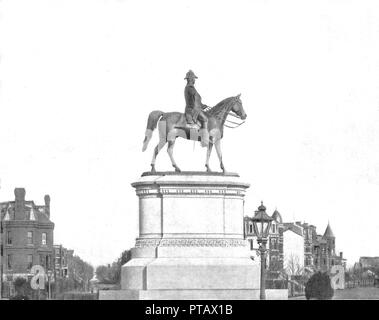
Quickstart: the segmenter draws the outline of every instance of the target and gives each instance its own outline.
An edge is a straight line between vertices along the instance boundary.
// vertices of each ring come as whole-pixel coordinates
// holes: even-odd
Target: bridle
[[[230,113],[227,115],[239,119],[243,121],[239,123],[237,122],[226,119],[225,120],[224,126],[228,128],[233,128],[233,129],[238,127],[244,123],[245,123],[245,120],[242,120],[242,118],[240,116]],[[226,124],[227,123],[229,124]]]

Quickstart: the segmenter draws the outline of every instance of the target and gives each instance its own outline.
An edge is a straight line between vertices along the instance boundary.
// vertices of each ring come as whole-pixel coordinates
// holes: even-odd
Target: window
[[[46,255],[45,259],[45,263],[46,269],[50,269],[50,256],[48,255]]]
[[[28,245],[32,245],[33,243],[33,233],[32,231],[28,231],[27,234],[27,243]]]
[[[276,231],[275,227],[276,227],[274,223],[272,226],[272,233],[275,233]]]
[[[271,241],[270,248],[274,250],[278,250],[278,242],[276,238],[271,238]]]
[[[27,269],[30,270],[32,268],[33,264],[33,255],[28,255],[27,258]]]
[[[12,255],[8,255],[7,258],[7,262],[8,270],[12,270]]]
[[[40,254],[40,265],[45,268],[45,265],[46,259],[44,255]]]
[[[42,233],[42,245],[46,245],[47,243],[47,233]]]
[[[253,233],[253,226],[250,222],[249,224],[249,232],[250,234]]]
[[[12,245],[12,236],[11,231],[7,231],[7,243],[8,245]]]
[[[249,239],[250,245],[250,250],[253,250],[253,239]]]

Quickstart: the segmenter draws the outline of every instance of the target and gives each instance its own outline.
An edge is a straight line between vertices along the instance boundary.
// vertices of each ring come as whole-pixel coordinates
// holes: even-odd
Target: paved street
[[[357,288],[341,290],[335,290],[333,300],[349,300],[354,299],[352,300],[367,299],[378,299],[379,301],[379,288],[367,287],[363,287],[361,288]],[[301,296],[303,297],[299,297],[289,298],[289,300],[305,300],[305,296]]]

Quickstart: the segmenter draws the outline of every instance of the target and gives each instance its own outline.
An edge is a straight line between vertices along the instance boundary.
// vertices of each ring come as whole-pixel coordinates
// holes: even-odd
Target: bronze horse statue
[[[168,152],[173,166],[176,172],[181,172],[173,157],[173,150],[176,138],[179,137],[190,140],[200,141],[199,129],[200,127],[199,123],[193,126],[187,124],[184,114],[179,112],[171,112],[165,113],[161,111],[153,111],[149,114],[142,152],[145,151],[152,136],[153,131],[158,125],[159,137],[159,142],[155,148],[151,164],[151,171],[155,173],[155,166],[156,158],[160,150],[168,143]],[[209,165],[209,159],[214,144],[220,163],[221,170],[225,173],[225,168],[223,164],[220,143],[223,136],[223,128],[227,117],[230,112],[234,113],[240,119],[245,120],[247,116],[243,108],[239,93],[236,97],[230,97],[223,100],[213,107],[205,110],[208,120],[209,143],[207,145],[207,154],[205,167],[207,172],[211,172]]]

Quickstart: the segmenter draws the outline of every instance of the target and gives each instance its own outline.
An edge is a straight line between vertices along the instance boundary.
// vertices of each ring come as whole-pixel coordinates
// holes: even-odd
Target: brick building
[[[271,226],[269,241],[269,247],[270,252],[269,257],[269,269],[274,272],[280,271],[283,267],[284,256],[283,253],[283,239],[284,227],[282,218],[280,213],[276,209],[271,216],[273,219]]]
[[[273,219],[271,226],[269,237],[267,245],[268,252],[267,259],[267,266],[270,271],[276,273],[283,269],[283,235],[284,227],[282,218],[279,212],[276,209],[271,216]],[[257,242],[257,238],[254,232],[252,217],[246,216],[244,218],[244,235],[246,240],[248,241],[250,250],[253,257],[257,257],[257,250],[259,246]]]
[[[44,267],[46,271],[53,271],[53,238],[54,224],[50,219],[50,198],[47,194],[44,198],[45,202],[44,205],[37,205],[32,201],[25,200],[25,189],[21,188],[15,188],[15,200],[0,203],[1,226],[1,266],[3,285],[3,295],[7,297],[7,285],[9,290],[14,279],[18,277],[26,277],[31,276],[30,270],[33,265],[40,265]]]
[[[305,272],[312,273],[316,271],[330,272],[333,265],[346,265],[346,261],[343,257],[343,253],[336,254],[335,242],[335,238],[329,223],[323,235],[318,235],[315,226],[307,223],[298,221],[284,223],[280,213],[276,209],[271,217],[273,218],[267,246],[268,250],[267,261],[267,266],[270,273],[274,276],[288,267],[288,257],[292,257],[291,260],[299,260],[299,267],[303,268]],[[252,217],[244,216],[244,232],[245,238],[248,242],[253,257],[257,256],[258,243],[254,231]]]
[[[369,269],[379,269],[379,257],[370,257],[364,256],[359,258],[359,264],[360,268]]]
[[[69,266],[71,261],[72,261],[74,253],[74,250],[71,250],[67,249],[61,245],[54,245],[54,259],[55,273],[55,277],[56,279],[63,278],[68,278],[69,276]]]
[[[315,270],[319,270],[323,272],[330,272],[331,268],[335,265],[342,265],[346,268],[346,261],[343,257],[343,253],[339,252],[338,256],[336,253],[335,238],[329,223],[328,224],[323,236],[317,235],[313,243],[313,255],[314,261],[313,266]]]

